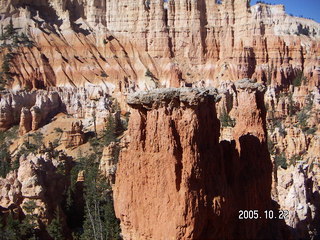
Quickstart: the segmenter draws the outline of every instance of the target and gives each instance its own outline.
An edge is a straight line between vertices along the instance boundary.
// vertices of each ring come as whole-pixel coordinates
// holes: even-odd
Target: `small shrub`
[[[236,123],[234,118],[233,120],[229,115],[225,108],[224,107],[220,115],[220,120],[222,127],[234,127]]]
[[[57,127],[58,128],[54,128],[54,131],[58,133],[63,133],[63,130],[61,128]]]
[[[40,132],[36,132],[33,134],[33,138],[35,142],[35,145],[39,147],[43,144],[43,141],[44,137],[42,133]]]
[[[307,129],[305,133],[308,135],[315,135],[315,134],[317,130],[317,128],[315,127],[311,128],[308,129],[308,131]]]
[[[145,75],[147,77],[154,78],[154,76],[152,72],[148,69],[147,68]]]
[[[297,163],[298,162],[302,160],[302,156],[297,154],[295,155],[289,159],[289,164],[292,165],[296,165]]]
[[[304,76],[302,71],[300,69],[297,74],[292,83],[293,85],[293,86],[297,87],[301,86],[302,82],[306,82],[306,77]]]
[[[288,165],[287,162],[286,158],[284,153],[279,154],[281,155],[276,155],[275,158],[275,162],[276,168],[281,167],[285,169],[286,169]]]
[[[108,77],[108,74],[106,72],[102,71],[101,72],[100,76],[102,77],[106,77],[104,78]]]
[[[59,139],[55,139],[52,143],[53,148],[57,148],[59,145],[59,141],[60,143]]]

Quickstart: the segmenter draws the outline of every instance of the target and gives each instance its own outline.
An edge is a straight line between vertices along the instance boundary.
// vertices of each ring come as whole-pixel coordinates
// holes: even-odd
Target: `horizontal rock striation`
[[[263,81],[277,86],[281,85],[288,86],[301,70],[309,80],[308,85],[315,86],[319,84],[319,45],[320,29],[319,24],[311,20],[290,16],[285,13],[283,5],[258,4],[250,7],[248,0],[225,0],[220,3],[209,0],[186,1],[182,0],[170,0],[166,3],[162,0],[134,2],[130,0],[108,1],[81,0],[77,1],[64,0],[36,1],[16,1],[6,0],[1,2],[0,8],[2,26],[8,24],[11,15],[16,26],[29,34],[37,47],[21,49],[16,56],[11,70],[15,79],[14,86],[40,88],[54,86],[84,86],[92,83],[102,85],[113,91],[126,92],[133,88],[148,89],[156,87],[177,87],[192,83],[208,85],[212,85],[222,80],[236,80],[244,78],[256,78],[259,82]],[[149,71],[153,73],[149,76],[145,74]]]

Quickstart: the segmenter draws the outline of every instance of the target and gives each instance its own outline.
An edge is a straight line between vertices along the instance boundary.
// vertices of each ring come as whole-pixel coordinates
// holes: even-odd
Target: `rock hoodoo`
[[[106,177],[107,180],[110,185],[114,184],[115,180],[116,167],[117,163],[116,159],[115,159],[118,154],[118,147],[117,143],[113,142],[110,143],[110,144],[103,149],[102,157],[100,161],[99,167],[99,171],[100,169],[102,175]]]
[[[101,172],[114,189],[114,201],[116,213],[121,222],[124,239],[267,239],[283,239],[318,238],[320,232],[319,217],[320,79],[320,24],[312,20],[286,14],[283,5],[270,5],[261,2],[251,6],[249,0],[48,0],[0,0],[0,7],[0,59],[0,131],[6,141],[3,151],[17,158],[24,150],[38,151],[38,155],[32,154],[20,158],[20,168],[8,173],[6,179],[0,179],[0,211],[16,211],[21,213],[23,204],[33,198],[42,209],[39,216],[44,224],[49,223],[68,180],[61,178],[62,162],[58,165],[54,156],[55,148],[73,148],[67,150],[72,155],[80,148],[99,155]],[[70,131],[64,131],[64,145],[50,145],[48,152],[44,147],[34,150],[32,145],[22,143],[25,133],[39,129],[45,140],[51,140],[56,133],[52,132],[65,118],[64,114],[75,119]],[[105,147],[101,158],[100,146],[94,150],[83,144],[93,128],[96,134],[110,116],[115,117],[117,141]],[[289,218],[284,221],[265,220],[264,210],[275,210],[279,207],[290,211]],[[121,114],[130,109],[131,114],[129,128],[126,134],[118,136]],[[262,219],[239,220],[239,210],[258,210]],[[85,192],[86,169],[78,173],[77,194]],[[16,129],[11,127],[19,124],[19,138],[12,140]],[[60,192],[51,204],[56,191]],[[117,163],[119,149],[122,149]]]
[[[271,209],[271,161],[268,154],[263,124],[260,120],[261,110],[258,104],[240,114],[237,125],[242,128],[247,122],[242,122],[244,115],[251,118],[251,122],[255,122],[257,130],[248,132],[238,131],[236,141],[219,143],[220,122],[217,118],[215,103],[218,98],[216,89],[205,89],[184,88],[180,89],[159,89],[148,92],[136,93],[128,96],[128,104],[133,108],[129,123],[128,134],[129,143],[128,148],[121,151],[114,189],[115,209],[117,217],[121,219],[122,232],[125,239],[233,239],[237,238],[258,239],[263,236],[272,236],[272,232],[268,231],[270,224],[267,220],[261,219],[250,221],[239,220],[239,209],[258,209],[261,213],[266,209]],[[258,94],[257,86],[249,82],[250,87],[246,87],[239,95],[239,112],[243,111],[242,100],[249,96]],[[250,101],[258,100],[253,97]]]
[[[225,0],[221,1],[201,0],[168,0],[144,1],[120,0],[115,2],[86,0],[78,1],[53,0],[47,1],[3,0],[0,4],[0,12],[4,25],[9,22],[9,16],[13,16],[14,23],[22,29],[29,32],[37,47],[22,50],[16,57],[12,71],[14,78],[14,85],[18,85],[22,88],[29,86],[38,87],[67,86],[71,87],[95,84],[101,84],[112,90],[126,92],[133,86],[137,86],[141,89],[149,89],[157,86],[178,87],[187,82],[201,82],[212,85],[221,79],[230,79],[234,81],[246,77],[255,78],[261,81],[270,81],[276,85],[289,85],[293,78],[301,71],[310,79],[309,85],[316,86],[319,82],[318,64],[320,29],[319,24],[311,20],[291,16],[285,13],[283,5],[271,5],[260,3],[250,7],[249,0]]]
[[[40,226],[47,223],[53,218],[54,212],[63,197],[63,193],[67,184],[66,178],[67,177],[57,171],[58,166],[62,166],[61,160],[51,158],[48,154],[30,154],[27,156],[20,156],[20,165],[18,169],[9,173],[4,179],[0,177],[0,199],[1,213],[8,211],[20,212],[20,214],[24,211],[23,206],[26,202],[33,201],[37,204],[36,213],[38,215]],[[70,159],[64,158],[63,160],[69,164]]]
[[[320,206],[319,183],[316,174],[319,170],[319,166],[315,165],[313,166],[313,170],[311,170],[309,165],[305,164],[299,164],[296,166],[291,166],[287,169],[280,169],[278,172],[278,181],[277,190],[278,202],[283,210],[288,210],[289,215],[286,219],[286,224],[292,228],[290,228],[294,239],[310,239],[314,238],[319,230],[319,210]]]
[[[66,148],[70,148],[79,146],[83,144],[85,140],[85,135],[83,131],[83,126],[82,121],[78,121],[76,122],[71,124],[71,130],[69,131],[65,131],[65,139],[63,140],[65,144]]]
[[[30,110],[24,107],[23,107],[21,111],[20,120],[19,130],[19,134],[22,136],[27,133],[31,130],[32,116]]]

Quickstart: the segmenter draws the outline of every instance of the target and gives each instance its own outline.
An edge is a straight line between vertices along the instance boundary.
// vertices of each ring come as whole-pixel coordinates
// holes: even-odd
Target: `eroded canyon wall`
[[[73,116],[79,119],[85,119],[92,118],[94,115],[98,123],[101,123],[110,113],[112,102],[109,94],[100,87],[96,86],[91,87],[83,88],[51,88],[50,91],[41,90],[33,91],[25,91],[17,92],[13,91],[9,92],[4,92],[0,97],[0,130],[6,130],[16,124],[20,124],[21,133],[25,133],[31,130],[36,130],[44,125],[59,112],[63,112]]]
[[[258,238],[263,235],[272,238],[279,235],[278,224],[261,220],[251,222],[238,220],[238,209],[257,209],[261,211],[272,208],[270,193],[280,206],[291,211],[290,219],[285,222],[297,232],[296,237],[306,237],[316,224],[319,214],[317,202],[319,193],[318,181],[313,180],[318,174],[319,155],[320,57],[320,25],[314,21],[287,15],[282,5],[258,4],[250,7],[247,0],[226,0],[222,1],[200,0],[139,1],[117,0],[39,0],[35,1],[3,0],[0,4],[0,26],[8,26],[11,18],[16,30],[27,34],[34,46],[9,48],[5,45],[11,41],[1,40],[0,64],[4,65],[4,60],[8,53],[13,56],[8,74],[13,78],[5,86],[13,91],[0,93],[0,130],[5,130],[20,122],[20,134],[40,128],[56,113],[61,111],[79,118],[91,118],[95,111],[98,120],[103,120],[109,113],[112,94],[119,99],[123,107],[127,94],[132,113],[127,142],[122,145],[129,148],[122,152],[115,188],[115,200],[117,215],[121,219],[124,236],[129,239],[152,238],[161,239],[171,235],[174,239],[185,238]],[[130,96],[135,91],[166,87],[181,87],[186,86],[206,87],[217,86],[222,99],[220,103],[214,104],[216,93],[212,90],[162,90]],[[221,128],[218,120],[225,109],[232,119],[231,126]],[[114,163],[108,162],[102,169],[115,171]],[[294,173],[300,168],[299,161],[308,165],[302,172]],[[273,186],[271,191],[271,161],[274,165]],[[279,166],[279,156],[286,158],[284,166]],[[294,174],[302,179],[296,182],[291,178]],[[256,79],[258,83],[246,80],[236,81],[245,78]],[[32,91],[30,89],[45,89],[50,91]],[[272,155],[270,160],[267,144]],[[270,134],[267,143],[267,128]],[[287,169],[287,164],[296,165]],[[273,228],[266,228],[266,223]]]
[[[247,0],[230,1],[226,0],[221,3],[207,0],[189,1],[139,1],[133,2],[128,0],[114,1],[60,1],[3,1],[0,6],[1,18],[1,25],[5,26],[12,16],[15,25],[30,35],[36,46],[32,48],[23,48],[15,58],[12,71],[15,80],[13,87],[36,87],[35,81],[40,81],[40,86],[80,86],[94,84],[99,84],[113,91],[127,92],[136,85],[141,89],[148,89],[161,86],[179,87],[192,82],[198,85],[213,85],[222,80],[237,80],[246,77],[253,78],[270,84],[288,86],[301,70],[309,79],[308,85],[315,86],[319,84],[318,62],[320,29],[319,24],[311,20],[289,16],[285,14],[283,5],[274,5],[258,4],[250,7]],[[148,70],[152,73],[147,75]]]

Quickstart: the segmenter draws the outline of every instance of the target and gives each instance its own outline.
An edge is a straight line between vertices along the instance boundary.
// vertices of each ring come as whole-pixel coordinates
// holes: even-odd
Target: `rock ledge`
[[[266,88],[264,85],[253,80],[251,79],[245,78],[240,80],[239,80],[234,83],[236,88],[246,90],[244,89],[251,90],[258,90],[259,92],[263,92],[267,89]]]
[[[148,91],[141,91],[133,93],[128,95],[127,100],[128,104],[133,107],[136,105],[152,105],[156,104],[157,105],[161,103],[167,103],[175,99],[179,101],[192,106],[197,104],[207,99],[213,100],[214,101],[218,101],[220,98],[217,89],[213,88],[162,88],[160,89],[156,89]]]

